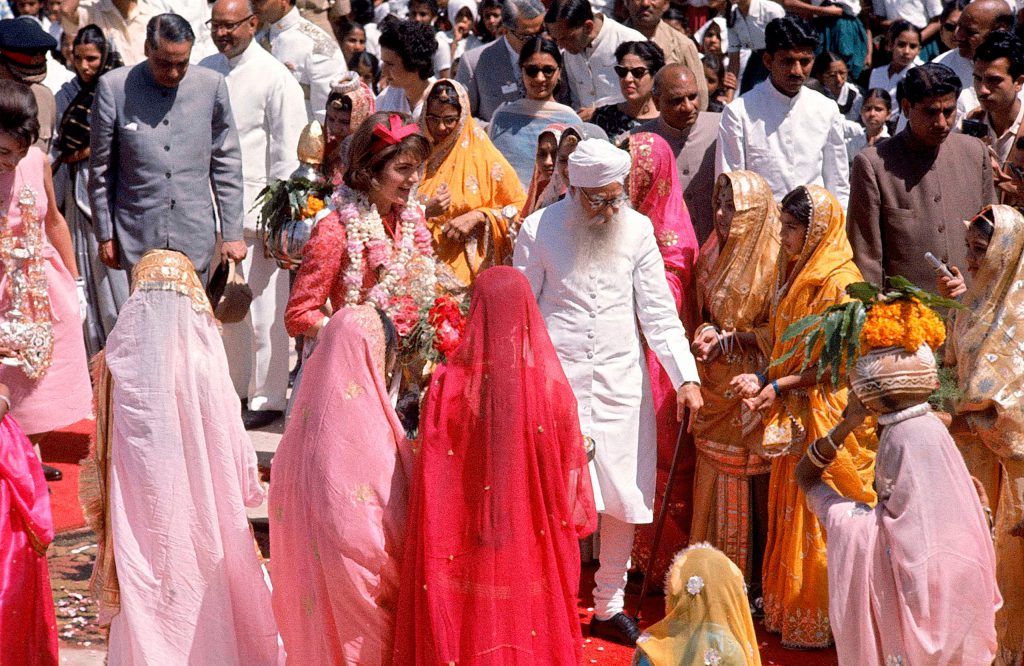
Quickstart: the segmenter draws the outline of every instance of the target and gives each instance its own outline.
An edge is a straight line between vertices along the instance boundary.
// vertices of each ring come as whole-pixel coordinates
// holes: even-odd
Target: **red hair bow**
[[[376,151],[388,146],[397,144],[407,137],[418,133],[419,127],[414,123],[404,124],[401,116],[397,114],[390,114],[387,125],[383,122],[378,122],[372,131],[376,138],[373,143],[372,150]]]

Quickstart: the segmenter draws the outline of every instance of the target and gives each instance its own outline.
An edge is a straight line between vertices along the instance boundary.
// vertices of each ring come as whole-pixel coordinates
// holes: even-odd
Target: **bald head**
[[[652,98],[664,121],[669,125],[680,130],[690,129],[696,121],[699,113],[699,97],[696,77],[693,71],[685,65],[671,64],[662,68],[655,77]]]
[[[241,55],[253,40],[258,22],[251,0],[217,0],[211,9],[211,35],[218,50],[229,59]]]
[[[973,59],[975,50],[993,30],[1013,30],[1014,24],[1014,15],[1005,0],[974,0],[963,9],[954,35],[960,55],[969,59]]]

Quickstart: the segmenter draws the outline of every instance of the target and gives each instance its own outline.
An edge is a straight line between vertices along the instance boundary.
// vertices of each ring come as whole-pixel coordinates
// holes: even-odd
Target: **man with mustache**
[[[766,48],[763,61],[770,74],[768,78],[728,105],[723,111],[717,149],[716,172],[751,170],[764,176],[777,200],[798,186],[815,183],[824,186],[846,207],[849,193],[848,161],[843,132],[843,119],[834,100],[803,86],[809,77],[819,39],[811,26],[800,18],[784,17],[769,21],[765,31]]]
[[[928,63],[910,70],[903,82],[902,113],[908,120],[907,127],[886,141],[863,150],[854,158],[851,196],[847,221],[847,230],[855,261],[866,280],[880,285],[885,278],[901,275],[918,285],[932,285],[936,273],[923,255],[928,251],[947,264],[964,267],[966,260],[965,227],[962,221],[971,219],[985,206],[995,202],[990,152],[979,139],[959,133],[951,133],[955,120],[957,98],[960,92],[960,78],[946,65]]]
[[[594,614],[589,633],[632,646],[640,634],[634,619],[624,613],[624,591],[636,524],[652,522],[656,467],[656,428],[651,389],[644,362],[640,331],[677,389],[677,418],[689,410],[688,429],[703,404],[696,366],[665,277],[665,270],[650,220],[628,207],[624,182],[631,169],[631,155],[598,138],[581,141],[568,162],[570,190],[566,198],[527,217],[518,233],[513,262],[528,278],[556,350],[576,398],[582,433],[595,441],[591,470],[597,507],[600,512],[600,566],[595,575]]]

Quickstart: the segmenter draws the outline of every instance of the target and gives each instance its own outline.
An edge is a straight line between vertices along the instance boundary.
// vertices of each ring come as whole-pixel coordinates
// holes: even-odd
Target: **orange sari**
[[[839,422],[847,401],[846,387],[833,391],[827,375],[822,384],[784,392],[772,405],[764,421],[763,453],[772,459],[769,495],[769,532],[763,572],[766,629],[782,635],[783,646],[807,648],[827,647],[833,642],[828,613],[829,604],[825,534],[794,478],[795,467],[811,442],[824,436]],[[821,312],[828,307],[848,300],[844,287],[863,278],[853,261],[852,250],[845,232],[845,216],[838,201],[821,186],[807,185],[814,207],[803,250],[790,269],[785,255],[781,255],[776,271],[776,288],[768,328],[757,330],[759,345],[776,360],[800,340],[780,341],[788,326],[807,315]],[[873,487],[875,437],[866,431],[849,437],[821,478],[848,499],[873,505],[876,499]],[[783,363],[769,368],[769,380],[800,373],[804,356],[801,350]]]

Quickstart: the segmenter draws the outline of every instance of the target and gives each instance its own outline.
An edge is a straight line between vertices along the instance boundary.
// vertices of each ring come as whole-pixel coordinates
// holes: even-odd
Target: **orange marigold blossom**
[[[314,217],[317,213],[325,207],[325,202],[321,199],[313,195],[309,195],[307,198],[305,207],[302,209],[301,214],[303,219]]]
[[[910,352],[916,351],[922,343],[927,344],[935,351],[945,340],[945,326],[941,318],[932,310],[915,299],[874,304],[869,310],[860,337],[861,345],[867,349],[900,346]]]

